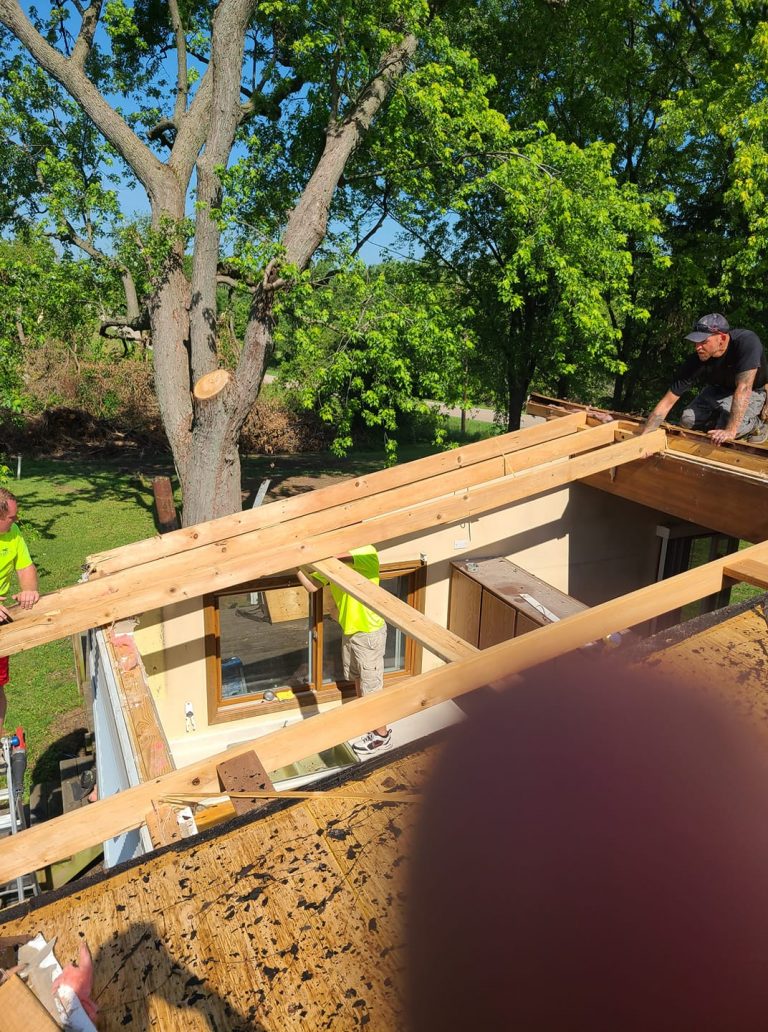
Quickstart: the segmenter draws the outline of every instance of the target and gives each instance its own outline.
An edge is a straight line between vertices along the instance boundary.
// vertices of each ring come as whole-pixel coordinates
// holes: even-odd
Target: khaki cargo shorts
[[[383,689],[384,677],[384,660],[387,636],[387,624],[379,629],[371,632],[359,632],[342,638],[342,661],[344,677],[348,680],[359,681],[361,696]]]

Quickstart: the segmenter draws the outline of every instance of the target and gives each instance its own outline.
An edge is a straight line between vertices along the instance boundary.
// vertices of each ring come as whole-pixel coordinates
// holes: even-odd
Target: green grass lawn
[[[78,583],[87,555],[149,537],[156,533],[151,478],[160,473],[173,476],[172,461],[161,456],[141,467],[146,473],[129,472],[124,461],[23,459],[21,480],[14,479],[7,485],[19,499],[19,524],[39,573],[40,589],[43,594]],[[27,785],[57,779],[59,760],[75,755],[83,737],[84,713],[75,670],[72,640],[68,638],[10,657],[11,681],[7,691],[9,703],[5,724],[7,732],[23,726],[28,742]],[[272,478],[275,490],[286,478],[331,475],[354,475],[384,467],[384,454],[371,452],[340,460],[328,455],[252,457],[243,460],[243,488],[255,492],[264,477]],[[19,590],[14,581],[11,591]]]
[[[23,459],[21,479],[10,482],[8,486],[19,498],[20,517],[19,524],[38,570],[42,594],[77,583],[86,555],[155,534],[151,480],[120,471],[117,466],[85,461],[50,461]],[[58,762],[75,746],[74,730],[83,726],[81,700],[76,680],[71,639],[67,638],[11,657],[11,682],[7,690],[9,703],[5,729],[24,728],[28,741],[28,780],[33,783],[58,777]]]

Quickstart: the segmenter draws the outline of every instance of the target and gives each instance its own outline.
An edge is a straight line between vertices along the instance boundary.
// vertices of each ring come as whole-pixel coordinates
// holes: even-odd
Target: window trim
[[[294,700],[264,703],[250,697],[225,700],[221,698],[221,630],[218,600],[229,595],[301,586],[294,572],[280,575],[255,579],[222,591],[205,595],[203,599],[207,709],[209,725],[276,713],[299,712],[303,709],[316,709],[319,704],[347,700],[355,697],[354,684],[345,681],[322,683],[323,632],[322,591],[310,596],[310,612],[314,613],[313,664],[315,683],[303,689],[294,689]],[[426,594],[426,565],[421,560],[381,563],[381,581],[405,575],[411,578],[407,599],[409,605],[423,614]],[[393,684],[413,676],[421,670],[422,646],[406,634],[403,670],[385,673],[385,685]]]

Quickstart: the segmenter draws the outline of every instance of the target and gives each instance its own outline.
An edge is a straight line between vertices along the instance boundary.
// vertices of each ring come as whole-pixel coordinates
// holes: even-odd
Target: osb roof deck
[[[393,754],[376,764],[338,778],[323,798],[289,805],[272,803],[261,817],[240,819],[223,829],[171,847],[150,858],[62,893],[48,903],[40,899],[0,925],[0,935],[33,934],[57,935],[57,954],[64,963],[75,956],[82,936],[86,937],[95,957],[95,996],[101,1009],[100,1027],[107,1032],[127,1028],[266,1030],[368,1027],[376,1031],[403,1027],[406,961],[404,921],[407,904],[408,871],[419,814],[419,802],[387,802],[386,794],[421,793],[440,749],[439,738],[407,756]],[[700,677],[702,689],[724,691],[768,733],[765,677],[768,664],[766,613],[767,595],[664,632],[628,651],[627,659],[649,671]]]
[[[637,645],[632,651],[633,663],[650,671],[659,669],[673,678],[691,682],[701,690],[726,698],[736,710],[746,716],[768,740],[768,599],[768,595],[762,595],[717,612],[705,615],[665,631]]]
[[[62,964],[76,958],[81,938],[85,936],[95,959],[94,997],[100,1008],[99,1028],[104,1032],[153,1028],[183,1032],[212,1029],[235,1030],[393,1029],[403,1027],[405,865],[418,815],[417,802],[386,802],[386,796],[419,793],[437,747],[433,746],[347,779],[320,798],[291,805],[275,804],[258,820],[239,819],[226,829],[170,848],[109,877],[102,877],[3,923],[0,935],[41,933],[57,938],[56,953]]]

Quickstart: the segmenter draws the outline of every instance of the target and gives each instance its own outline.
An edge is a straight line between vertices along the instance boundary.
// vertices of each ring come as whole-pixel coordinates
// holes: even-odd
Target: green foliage
[[[194,221],[188,218],[177,220],[163,214],[154,225],[149,218],[138,219],[122,227],[116,235],[117,255],[120,261],[132,273],[140,298],[146,300],[164,274],[171,256],[183,251],[194,234]]]
[[[649,317],[630,289],[634,263],[628,240],[639,241],[659,268],[669,263],[656,240],[661,228],[652,201],[631,184],[619,185],[611,167],[612,148],[599,142],[583,148],[557,139],[543,124],[525,132],[498,133],[494,151],[474,154],[471,164],[465,159],[463,182],[457,177],[447,212],[425,202],[415,206],[409,198],[400,211],[400,222],[418,236],[435,264],[452,271],[461,301],[464,323],[474,344],[470,366],[476,382],[484,384],[498,410],[507,413],[510,427],[516,425],[530,383],[537,378],[573,376],[577,369],[596,368],[608,374],[624,370],[617,348],[626,320]]]
[[[445,283],[422,276],[418,267],[391,262],[373,269],[353,260],[322,284],[313,284],[307,274],[285,300],[275,334],[281,360],[281,377],[301,406],[318,410],[323,420],[335,427],[334,452],[343,456],[352,446],[356,431],[361,427],[380,431],[390,462],[397,456],[397,429],[403,413],[426,412],[425,398],[456,403],[461,392],[463,365],[468,346]],[[436,440],[444,439],[444,426],[435,425]]]
[[[93,264],[84,260],[75,261],[65,255],[57,256],[51,244],[42,237],[29,236],[26,240],[0,241],[0,399],[0,406],[19,412],[25,403],[24,370],[34,352],[62,348],[75,355],[86,351],[93,334],[95,321],[114,288]]]

